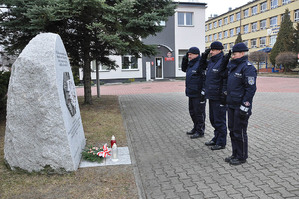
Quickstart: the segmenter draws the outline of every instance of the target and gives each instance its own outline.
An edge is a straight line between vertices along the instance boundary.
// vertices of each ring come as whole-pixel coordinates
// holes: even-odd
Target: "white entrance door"
[[[158,79],[163,79],[163,61],[162,57],[156,57],[155,60],[155,78]]]

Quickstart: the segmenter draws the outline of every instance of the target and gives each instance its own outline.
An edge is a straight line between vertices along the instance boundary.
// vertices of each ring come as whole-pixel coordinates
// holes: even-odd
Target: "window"
[[[299,22],[299,9],[295,11],[295,17],[294,18],[295,22]]]
[[[214,36],[214,40],[217,40],[217,34],[215,32]]]
[[[186,54],[188,50],[186,49],[181,49],[183,50],[179,50],[178,55],[179,53],[178,57],[179,55],[179,63],[182,63],[182,60],[183,58]],[[181,69],[181,64],[179,64],[179,69]]]
[[[228,36],[228,30],[224,31],[224,38],[227,38]]]
[[[287,4],[291,2],[291,0],[282,0],[282,5],[283,5]]]
[[[278,0],[271,0],[271,9],[277,8],[278,6]]]
[[[108,71],[111,69],[109,67],[101,64],[98,64],[99,68],[99,71]],[[94,73],[96,70],[96,64],[91,64],[91,69]]]
[[[217,28],[217,21],[215,21],[214,24],[214,28]]]
[[[228,17],[224,18],[224,24],[227,25],[228,23]]]
[[[266,20],[262,20],[261,22],[260,20],[260,29],[263,30],[261,29],[266,29]]]
[[[223,26],[222,25],[222,20],[221,18],[218,22],[219,27]]]
[[[205,31],[209,30],[208,29],[208,26],[206,24],[205,26]]]
[[[241,18],[240,12],[236,13],[236,19],[238,22]]]
[[[247,9],[243,11],[244,17],[245,18],[249,17],[249,9]]]
[[[219,33],[218,34],[218,39],[222,39],[222,32],[221,32]]]
[[[230,23],[234,22],[234,15],[230,15]]]
[[[266,45],[266,37],[261,37],[260,40],[260,47],[265,47]]]
[[[212,41],[212,35],[209,35],[209,41]]]
[[[178,25],[181,26],[192,26],[193,24],[192,19],[193,13],[189,12],[179,12],[178,15]]]
[[[270,27],[275,27],[277,24],[277,16],[270,18]]]
[[[240,32],[240,27],[237,27],[236,30],[236,34],[237,36]]]
[[[256,48],[257,46],[257,39],[251,39],[251,48]]]
[[[233,37],[234,35],[234,29],[230,29],[230,37]]]
[[[251,31],[253,32],[257,31],[257,22],[255,22],[251,24]]]
[[[248,40],[244,40],[243,42],[248,48]]]
[[[253,6],[251,10],[251,14],[252,16],[257,14],[257,5],[255,6]]]
[[[261,10],[260,8],[261,12],[265,12],[267,9],[267,2],[264,2],[260,4],[261,6]]]
[[[249,33],[249,25],[247,24],[248,25],[244,25],[243,28],[244,34]]]
[[[212,28],[212,23],[210,23],[209,26],[209,30],[213,29]]]
[[[274,35],[270,37],[270,46],[274,46],[274,45],[276,41],[277,35]]]
[[[122,69],[137,69],[138,67],[137,62],[137,58],[134,56],[122,56]]]
[[[224,49],[222,50],[226,50],[227,48],[227,44],[223,44]]]
[[[205,42],[208,42],[208,36],[205,36]]]

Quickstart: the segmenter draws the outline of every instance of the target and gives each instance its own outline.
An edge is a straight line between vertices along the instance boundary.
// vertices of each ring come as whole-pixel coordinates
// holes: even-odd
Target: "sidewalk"
[[[164,199],[189,198],[251,198],[299,198],[299,154],[297,149],[299,132],[299,79],[287,78],[277,78],[259,77],[257,82],[258,88],[253,104],[253,114],[249,121],[248,133],[249,145],[249,155],[248,162],[239,166],[231,166],[222,159],[232,154],[229,136],[226,149],[218,151],[211,151],[204,143],[212,138],[213,130],[207,117],[205,137],[198,139],[192,140],[184,133],[192,128],[187,106],[187,98],[184,93],[184,81],[139,83],[125,85],[101,86],[101,95],[110,94],[120,95],[119,100],[127,132],[129,147],[137,185],[139,190],[140,198]]]
[[[120,84],[100,85],[100,95],[128,95],[137,94],[158,93],[185,92],[185,82],[182,80],[174,80],[176,81],[142,82],[137,82],[125,84]],[[299,78],[294,78],[272,77],[257,77],[257,92],[299,92]],[[84,91],[83,87],[77,87],[77,96],[84,96]],[[96,96],[96,87],[92,87],[92,94]]]

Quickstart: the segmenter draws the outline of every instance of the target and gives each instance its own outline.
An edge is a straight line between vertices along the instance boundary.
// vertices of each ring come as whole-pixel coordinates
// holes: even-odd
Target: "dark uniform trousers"
[[[248,142],[247,131],[249,116],[246,116],[244,119],[240,118],[240,109],[228,108],[228,128],[230,132],[230,136],[232,145],[232,155],[238,159],[241,160],[246,160],[248,157]]]
[[[194,126],[192,131],[195,131],[199,133],[204,134],[205,130],[205,114],[206,116],[205,109],[206,104],[205,102],[203,103],[200,102],[200,98],[194,97],[189,97],[189,112],[193,122]]]
[[[209,117],[211,124],[214,128],[214,136],[212,140],[213,141],[218,145],[222,146],[226,146],[227,129],[226,122],[226,116],[227,106],[225,105],[226,106],[221,105],[221,101],[219,100],[213,100],[209,99]]]

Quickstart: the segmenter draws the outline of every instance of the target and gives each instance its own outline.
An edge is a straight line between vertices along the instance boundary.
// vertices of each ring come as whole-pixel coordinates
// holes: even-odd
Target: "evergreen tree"
[[[235,41],[235,45],[236,44],[243,42],[241,35],[241,33],[239,32],[237,37]]]
[[[292,21],[290,20],[289,11],[287,8],[283,16],[283,20],[281,23],[280,29],[277,36],[276,42],[271,50],[270,59],[271,62],[274,66],[276,62],[275,59],[278,54],[282,52],[288,51],[292,51],[292,39],[290,38],[293,38],[294,29]]]
[[[102,64],[111,68],[117,67],[116,63],[108,58],[109,55],[120,55],[129,54],[138,57],[141,53],[145,56],[149,56],[156,53],[156,46],[145,45],[141,39],[154,34],[162,30],[163,26],[156,26],[161,21],[166,21],[168,17],[173,15],[175,6],[171,0],[157,0],[153,1],[149,0],[2,0],[2,4],[6,5],[8,11],[0,13],[0,44],[4,45],[7,51],[13,53],[19,53],[32,38],[41,32],[51,32],[59,34],[63,41],[70,58],[71,65],[75,66],[79,66],[83,68],[84,93],[85,103],[92,104],[91,91],[91,71],[90,62],[95,59]]]
[[[294,33],[292,41],[292,51],[296,53],[299,53],[299,23],[297,23],[296,26],[295,30],[294,28]]]

